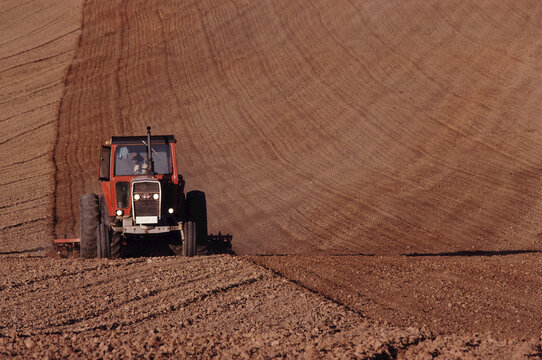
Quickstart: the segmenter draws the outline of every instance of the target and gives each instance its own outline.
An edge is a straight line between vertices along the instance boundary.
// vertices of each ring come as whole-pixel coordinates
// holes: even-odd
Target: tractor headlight
[[[174,213],[174,209],[173,208],[169,208],[168,210],[169,214],[173,214]]]
[[[154,200],[158,200],[159,198],[159,194],[155,193],[153,196]]]
[[[140,199],[140,195],[139,194],[135,194],[134,196],[134,200],[136,200],[136,201]]]
[[[119,209],[119,210],[116,211],[116,215],[118,216],[122,216],[123,215],[123,211]]]

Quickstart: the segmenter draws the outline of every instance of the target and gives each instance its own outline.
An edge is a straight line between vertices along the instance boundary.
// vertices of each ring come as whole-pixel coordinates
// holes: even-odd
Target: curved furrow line
[[[17,80],[10,83],[3,87],[0,87],[0,90],[9,89],[14,89],[13,91],[9,91],[4,94],[8,99],[8,100],[0,102],[0,105],[4,105],[12,103],[14,101],[9,97],[16,97],[22,93],[26,96],[34,95],[39,92],[41,92],[45,90],[49,90],[60,85],[57,81],[52,81],[48,83],[44,83],[39,86],[37,90],[33,88],[23,90],[17,89],[15,85],[24,84],[20,87],[24,87],[24,85],[29,80],[26,78],[22,78],[21,80]]]
[[[514,67],[516,71],[520,69],[523,71],[524,76],[532,76],[533,72],[536,68],[533,64],[525,61],[518,57],[511,55],[505,50],[496,49],[486,42],[485,43],[482,36],[480,41],[475,37],[480,35],[478,34],[465,32],[469,30],[464,24],[459,25],[443,10],[440,9],[439,5],[435,3],[434,6],[438,14],[454,31],[454,33],[469,41],[483,49],[488,50],[498,57],[506,57],[514,61],[517,64],[509,64]],[[487,71],[487,63],[483,64],[480,64],[480,68],[478,71],[479,75],[483,77],[490,77],[485,71]],[[470,9],[463,14],[456,16],[463,21],[464,21],[465,16],[469,16],[473,13]],[[513,44],[516,37],[509,36],[506,40],[508,44]],[[497,77],[501,81],[507,82],[507,79],[503,77]],[[473,65],[466,62],[464,63],[468,65]],[[520,67],[516,66],[518,65],[523,65]]]
[[[127,325],[132,325],[153,319],[159,316],[170,315],[171,312],[177,311],[192,304],[201,302],[211,297],[228,292],[230,290],[253,284],[264,279],[263,274],[238,281],[229,282],[229,281],[222,282],[219,286],[207,288],[200,293],[193,294],[193,292],[189,298],[176,300],[165,309],[161,311],[152,312],[131,320]]]
[[[8,208],[20,206],[20,205],[29,203],[30,202],[35,202],[48,197],[52,194],[46,194],[39,197],[30,199],[24,200],[14,203],[9,203],[6,205],[4,205],[0,206],[0,209],[8,209]],[[33,208],[31,207],[29,208],[24,208],[20,210],[27,210]]]
[[[29,220],[16,223],[0,227],[0,230],[3,231],[12,229],[38,222],[42,221],[47,220],[51,217],[47,216],[46,216],[44,217],[36,218]]]
[[[83,274],[87,272],[94,271],[102,267],[94,266],[94,267],[78,269],[77,271],[71,272],[63,272],[57,275],[49,274],[33,278],[27,279],[23,282],[10,282],[9,285],[4,285],[4,289],[7,288],[11,289],[14,288],[18,288],[26,286],[30,286],[36,283],[40,283],[45,281],[61,279],[66,277],[70,277]]]
[[[463,331],[494,331],[502,337],[536,335],[539,326],[537,266],[542,224],[542,127],[539,116],[542,112],[540,15],[542,7],[534,1],[431,1],[331,0],[197,1],[94,0],[84,3],[82,26],[75,15],[77,0],[41,0],[14,8],[12,3],[0,5],[0,27],[5,31],[0,62],[3,136],[0,145],[5,174],[0,180],[5,200],[0,205],[2,276],[0,282],[0,351],[7,356],[64,356],[65,352],[132,357],[140,351],[190,355],[192,350],[233,354],[237,345],[255,358],[294,347],[296,355],[323,354],[341,356],[341,345],[353,356],[408,357],[429,353],[445,356],[455,348],[482,357],[484,344],[456,334]],[[419,328],[428,323],[431,330],[454,333],[452,340],[429,336],[423,331],[393,330],[377,321],[362,323],[352,314],[233,257],[162,258],[76,261],[44,258],[44,229],[54,224],[57,236],[77,236],[79,195],[100,190],[96,180],[99,145],[112,135],[140,135],[149,124],[155,133],[173,133],[177,139],[179,162],[188,188],[206,191],[210,231],[234,234],[234,252],[301,256],[266,256],[256,261],[359,315]],[[541,342],[536,341],[501,345],[511,352]],[[52,150],[53,167],[43,156]],[[81,28],[78,45],[70,40]]]
[[[87,171],[89,159],[97,152],[92,146],[96,147],[103,140],[95,141],[101,134],[91,127],[100,122],[94,115],[94,110],[89,114],[85,114],[85,110],[81,108],[82,94],[89,93],[96,96],[99,89],[84,87],[76,92],[71,92],[70,83],[82,75],[78,70],[83,64],[78,59],[88,53],[88,49],[83,46],[92,40],[92,35],[85,31],[89,21],[92,21],[88,9],[88,2],[83,6],[81,27],[82,31],[74,61],[66,77],[65,91],[58,115],[57,142],[54,149],[54,160],[56,167],[56,181],[55,216],[56,220],[55,231],[57,237],[75,237],[78,233],[78,218],[79,196],[83,190],[95,178]],[[108,63],[97,62],[89,66],[97,66],[88,75],[84,74],[82,79],[84,84],[89,83],[90,77],[107,67]],[[93,121],[85,126],[80,119],[90,115]],[[78,133],[83,127],[91,136],[79,137]],[[111,45],[107,41],[100,45],[107,47]],[[71,166],[79,167],[73,171],[69,171]],[[95,46],[101,44],[94,41]],[[96,52],[91,48],[90,52]]]
[[[33,162],[37,160],[39,160],[45,157],[45,156],[50,157],[50,152],[46,152],[35,156],[31,158],[21,160],[13,162],[11,162],[6,165],[5,165],[4,169],[8,169],[13,168],[11,167],[17,168],[21,165],[25,164],[26,163]]]
[[[442,247],[469,243],[469,233],[496,226],[489,234],[505,234],[505,229],[522,221],[538,202],[528,199],[540,191],[536,183],[539,166],[535,149],[538,137],[528,116],[535,114],[536,102],[513,98],[509,107],[500,102],[528,68],[513,72],[514,80],[504,75],[502,69],[512,69],[525,55],[511,52],[514,58],[501,57],[499,52],[509,46],[511,37],[501,31],[491,35],[493,25],[471,4],[447,4],[440,9],[451,19],[451,25],[438,16],[434,4],[331,3],[314,0],[308,7],[296,2],[265,3],[244,7],[231,1],[215,8],[204,2],[185,4],[161,3],[154,8],[147,4],[89,3],[86,10],[93,27],[82,44],[74,85],[86,78],[73,105],[88,104],[86,114],[79,110],[78,126],[87,131],[97,119],[107,137],[120,127],[134,130],[149,123],[178,135],[181,168],[190,187],[200,188],[208,192],[210,225],[236,233],[240,248],[257,249],[261,243],[268,249],[285,247],[289,238],[303,239],[298,248],[332,248],[334,240],[339,247],[364,248],[383,236],[405,243],[405,247],[433,248],[433,243],[442,242]],[[92,188],[83,161],[77,165],[70,192],[75,196]],[[515,128],[498,118],[521,110],[528,117]],[[480,31],[466,29],[453,21],[471,7],[476,11],[464,18],[464,23],[476,23]],[[112,45],[118,48],[101,61],[89,61],[94,57],[101,59]],[[99,95],[91,98],[86,88],[103,89]],[[116,62],[117,73],[107,71],[107,61]],[[505,217],[505,222],[491,225],[491,216]],[[483,192],[495,202],[486,204],[478,193]],[[476,40],[486,36],[488,44],[478,44]],[[509,130],[518,136],[499,136]],[[90,157],[93,151],[89,146],[84,155]],[[65,214],[77,214],[75,206]],[[534,31],[530,24],[525,33]],[[517,26],[514,19],[507,26]]]
[[[103,311],[87,318],[82,318],[66,319],[63,323],[55,324],[48,324],[45,327],[31,328],[31,334],[72,334],[91,333],[96,330],[113,330],[119,328],[126,328],[161,317],[168,316],[191,305],[205,300],[210,297],[220,294],[226,293],[231,290],[250,285],[264,278],[261,276],[255,278],[250,278],[242,281],[231,283],[227,283],[220,286],[202,291],[185,298],[174,297],[172,303],[166,307],[162,307],[156,310],[144,313],[136,317],[130,316],[125,316],[121,318],[111,318],[111,314],[107,311]],[[146,300],[157,300],[153,298],[158,294],[151,293],[136,300],[139,306],[149,304],[143,303]],[[97,321],[85,324],[85,320],[95,320]],[[171,291],[167,296],[172,296]],[[0,326],[0,330],[6,327]],[[112,309],[108,308],[109,312]]]
[[[473,17],[476,12],[472,10],[473,7],[478,10],[479,14],[486,19],[491,19],[489,15],[484,11],[475,3],[469,3],[469,10],[464,10],[461,14],[457,14],[456,18],[463,23],[459,24],[452,18],[453,14],[452,12],[448,17],[446,10],[440,8],[440,4],[433,2],[433,6],[440,17],[442,17],[449,26],[454,29],[454,33],[483,48],[492,52],[496,53],[496,55],[510,59],[522,65],[532,65],[521,58],[509,53],[501,48],[495,48],[492,43],[486,42],[487,38],[476,32],[472,32],[473,28],[464,24]],[[507,37],[509,41],[516,39],[520,32],[511,35],[510,32],[504,32],[503,29],[508,25],[507,21],[501,21],[497,23],[490,21],[491,27],[491,32],[493,37],[497,37],[495,31],[500,32]],[[508,21],[512,21],[513,17],[508,17]],[[473,23],[480,25],[480,23],[473,20]],[[500,10],[501,14],[507,10]],[[518,29],[517,26],[511,28]]]
[[[56,105],[59,101],[53,101],[39,106],[26,111],[24,111],[8,117],[4,119],[0,119],[0,123],[5,122],[12,120],[21,116],[27,115],[39,110],[41,110],[52,105]]]
[[[424,73],[426,72],[421,72]],[[383,44],[384,44],[384,43],[383,42]],[[431,77],[431,79],[432,79],[432,78]]]
[[[39,299],[46,297],[55,297],[60,302],[64,303],[64,307],[53,306],[46,319],[49,321],[58,317],[64,318],[72,313],[72,308],[77,308],[76,304],[70,299],[77,299],[84,298],[84,294],[92,289],[94,300],[100,297],[110,296],[114,298],[118,291],[118,297],[123,296],[122,287],[112,287],[112,281],[122,284],[130,284],[134,282],[142,281],[146,278],[138,273],[138,265],[146,266],[146,260],[141,261],[132,261],[110,264],[102,264],[91,266],[78,266],[76,271],[67,271],[62,269],[56,274],[49,274],[27,279],[23,282],[9,282],[3,285],[3,289],[10,292],[14,289],[18,289],[16,295],[10,294],[4,294],[9,300],[9,307],[24,308],[26,303],[33,302],[39,303]],[[106,279],[101,276],[107,271],[113,279]],[[73,309],[73,312],[80,313],[81,309]],[[110,309],[109,304],[104,304],[105,309]],[[34,321],[28,321],[35,326]],[[64,289],[60,294],[59,289]],[[156,275],[152,273],[153,279]]]
[[[342,96],[337,97],[340,98],[342,98]],[[368,116],[367,118],[372,118]],[[299,42],[302,43],[302,41]],[[302,52],[303,52],[303,51],[302,50]]]
[[[44,123],[38,124],[33,128],[18,133],[0,141],[0,145],[4,145],[6,143],[11,142],[15,140],[18,140],[21,136],[36,132],[39,129],[49,125],[53,123],[54,121],[55,120],[51,120]]]
[[[0,187],[1,186],[11,185],[23,182],[27,182],[32,179],[41,179],[43,178],[43,174],[37,174],[39,175],[35,175],[24,177],[26,178],[21,178],[11,181],[6,182],[4,183],[0,183]]]
[[[278,141],[276,140],[281,138],[280,133],[278,136],[274,136],[274,135],[269,136],[269,134],[267,134],[266,137],[273,139],[276,141]],[[283,147],[288,146],[288,144],[281,144],[281,148],[285,148]],[[238,87],[242,88],[241,86]],[[281,140],[277,140],[279,141]],[[291,125],[290,126],[291,128]]]
[[[50,266],[58,261],[54,259],[48,259],[47,263],[39,263],[37,272],[28,272],[29,268],[22,268],[18,273],[14,273],[13,270],[4,269],[5,271],[13,274],[15,278],[25,280],[21,282],[13,282],[7,278],[4,277],[5,283],[16,288],[21,286],[34,284],[45,280],[56,279],[60,279],[66,276],[71,276],[79,273],[84,274],[88,272],[99,270],[121,268],[126,267],[130,269],[134,264],[146,263],[147,259],[127,259],[122,263],[101,263],[96,266],[96,262],[90,261],[89,262],[81,261],[72,266],[77,270],[71,271],[67,271],[65,266],[57,268]],[[31,277],[38,272],[39,276]],[[16,263],[16,258],[12,261]],[[50,272],[55,272],[57,273],[50,274]]]
[[[0,48],[1,47],[7,46],[13,43],[19,42],[24,39],[36,34],[47,33],[45,30],[48,30],[54,26],[52,25],[63,24],[66,22],[66,18],[72,15],[68,12],[63,12],[60,16],[56,17],[49,21],[44,24],[40,24],[36,27],[32,27],[30,31],[22,34],[18,34],[18,36],[0,44]],[[40,14],[41,9],[36,9],[33,14]],[[42,17],[46,19],[48,17]]]
[[[96,124],[88,124],[85,133],[92,135],[83,137],[77,135],[85,125],[81,121],[81,117],[85,117],[84,108],[81,108],[81,104],[84,99],[80,94],[73,94],[76,95],[69,100],[68,110],[61,108],[59,111],[59,117],[57,121],[60,123],[58,137],[68,136],[67,144],[65,149],[55,149],[55,151],[64,152],[64,159],[67,170],[73,172],[69,177],[69,181],[68,188],[57,187],[57,189],[63,192],[68,191],[61,196],[67,198],[67,204],[69,204],[69,212],[66,217],[68,222],[68,230],[62,233],[55,232],[57,237],[77,237],[79,225],[76,220],[79,216],[79,197],[75,194],[81,194],[89,175],[85,170],[90,159],[89,152],[89,148],[94,141],[94,145],[97,149],[100,143],[96,141],[98,136],[95,130]],[[64,118],[62,115],[64,112],[74,119],[68,119],[70,131],[63,135],[61,126]],[[88,3],[86,1],[83,9],[82,28],[89,26],[85,23]],[[88,87],[84,84],[79,92],[84,94],[88,91]],[[81,44],[77,50],[75,57],[76,60]],[[62,175],[57,175],[57,179],[65,177]]]
[[[517,3],[514,2],[506,1],[504,2],[511,8],[512,8],[515,13],[519,14],[523,21],[521,22],[530,22],[528,23],[536,22],[539,28],[542,28],[542,21],[539,22],[535,20],[539,20],[539,16],[535,16],[541,14],[536,12],[537,7],[532,5],[526,8],[528,8],[530,13],[526,13],[525,9],[520,6],[519,7]]]
[[[125,97],[123,89],[121,85],[121,68],[122,64],[123,56],[126,51],[125,46],[125,29],[127,25],[127,6],[128,2],[127,0],[123,0],[120,6],[120,14],[119,35],[118,33],[119,40],[118,49],[119,53],[117,59],[115,75],[116,95],[118,103],[116,107],[118,112],[116,119],[118,123],[122,124],[122,128],[121,133],[126,133],[126,115],[123,113],[124,107],[123,101]]]
[[[42,331],[46,333],[52,331],[75,332],[90,331],[105,326],[106,329],[110,326],[129,325],[140,321],[135,320],[130,316],[131,320],[123,322],[114,315],[119,309],[126,314],[126,307],[141,308],[146,308],[149,303],[157,303],[158,298],[167,298],[179,290],[180,284],[175,284],[170,286],[151,290],[140,294],[136,294],[129,298],[125,298],[121,301],[113,301],[101,304],[100,308],[86,309],[83,313],[79,310],[71,312],[61,308],[54,309],[54,311],[47,316],[47,321],[42,324],[32,324],[32,331]],[[110,287],[110,281],[102,280],[88,286],[98,292],[104,287]],[[203,281],[210,276],[204,276],[186,281],[185,284]],[[114,294],[105,295],[106,298],[114,298]],[[84,330],[79,330],[76,328],[84,328]],[[98,325],[92,325],[92,323],[98,323]],[[74,293],[76,296],[81,294]]]
[[[92,331],[98,329],[114,329],[123,326],[131,326],[163,316],[169,316],[174,312],[178,311],[192,304],[204,301],[208,298],[218,294],[225,293],[233,289],[253,284],[258,281],[263,279],[262,274],[261,276],[246,279],[241,281],[233,282],[226,281],[219,286],[210,288],[200,291],[195,291],[186,298],[174,298],[167,306],[134,316],[126,317],[122,320],[111,322],[109,313],[102,318],[104,319],[96,318],[98,324],[94,325],[90,324],[81,324],[70,332],[78,333]],[[137,307],[150,308],[148,301],[156,299],[146,297],[139,299]],[[170,298],[177,293],[170,290],[168,294],[163,294]]]
[[[400,53],[394,48],[390,47],[389,49],[402,57],[406,59],[414,65],[416,69],[420,71],[423,76],[427,76],[428,79],[432,81],[437,81],[433,77],[429,76],[426,72],[413,61],[404,55]],[[484,143],[484,140],[476,140],[484,146],[487,146],[494,151],[498,151],[503,155],[508,156],[506,152],[498,150],[498,147],[489,145]],[[474,100],[459,95],[452,91],[451,93],[458,98],[470,102]],[[375,32],[371,31],[372,35],[377,39],[384,45],[386,45],[386,42],[380,39],[380,38]],[[444,126],[447,126],[454,130],[455,128],[440,121],[433,117],[429,115],[432,119],[440,123]],[[417,112],[421,111],[425,112],[421,106],[420,105],[416,111]],[[442,82],[436,82],[444,88],[445,82],[441,81]],[[479,104],[480,106],[487,107],[484,104],[475,102],[475,104]],[[518,158],[515,158],[515,160],[522,160]],[[485,75],[484,73],[480,73],[480,75]]]
[[[211,284],[224,286],[223,282],[217,281],[228,269],[232,271],[230,280],[225,283],[237,283],[251,274],[237,262],[228,262],[226,267],[216,266],[217,262],[224,262],[219,258],[205,258],[198,262],[201,266],[195,268],[187,263],[195,262],[177,258],[164,261],[148,262],[147,260],[128,263],[124,261],[84,268],[77,272],[70,271],[29,280],[22,284],[8,284],[9,293],[4,294],[9,300],[7,306],[21,310],[21,314],[14,316],[22,316],[27,324],[32,324],[33,329],[49,330],[61,327],[67,330],[76,326],[83,326],[102,323],[104,319],[120,322],[127,318],[133,319],[135,314],[154,308],[151,304],[163,303],[162,299],[182,299],[193,296],[195,292],[207,292]],[[33,314],[38,312],[30,311],[27,304],[39,304],[42,297],[55,297],[63,306],[50,306],[40,309],[48,314],[37,319],[32,319]],[[23,286],[14,297],[12,291],[15,285]],[[133,288],[134,283],[141,284],[140,288]],[[204,265],[211,265],[207,269]],[[65,289],[59,292],[59,288]]]
[[[52,44],[69,36],[73,36],[76,32],[80,31],[80,27],[70,31],[61,35],[60,35],[53,39],[47,41],[38,45],[36,45],[28,49],[3,57],[0,58],[0,61],[8,59],[22,55],[39,49]]]
[[[11,10],[12,11],[20,7],[22,7],[32,2],[32,0],[28,0],[24,1],[19,1],[15,3],[11,3],[14,5],[12,6],[3,8],[3,13],[5,14],[9,14]]]
[[[170,91],[175,102],[174,110],[172,110],[170,114],[166,115],[166,119],[159,119],[161,125],[167,128],[171,129],[171,126],[168,126],[167,118],[178,119],[179,125],[184,126],[184,130],[180,131],[183,133],[188,133],[184,119],[185,117],[182,111],[184,107],[182,98],[179,94],[177,89],[173,81],[173,76],[175,72],[173,52],[169,50],[168,38],[174,36],[167,33],[165,27],[165,15],[158,9],[157,15],[160,20],[158,21],[160,28],[161,40],[159,37],[156,41],[162,41],[163,52],[162,59],[163,57],[165,76],[167,79],[168,91]],[[196,156],[202,156],[194,140],[198,138],[197,136],[191,137],[185,136],[179,140],[194,150]],[[145,122],[149,119],[143,120],[136,124],[134,124],[134,128],[145,128]],[[182,85],[182,80],[178,82]],[[141,77],[145,77],[143,73]]]
[[[36,206],[41,204],[45,202],[40,200],[46,199],[50,199],[53,193],[49,193],[38,197],[27,200],[23,200],[16,203],[11,204],[3,206],[0,206],[0,209],[4,209],[4,215],[8,215],[26,211],[30,211],[36,208]],[[29,203],[33,203],[27,207],[21,207],[22,204],[27,204]],[[39,204],[34,204],[37,202]]]
[[[341,193],[349,194],[353,194],[357,192],[356,187],[348,188],[333,188],[332,182],[324,182],[327,189],[325,187],[321,190],[325,191],[326,190],[335,196],[340,196]],[[445,196],[449,196],[449,200],[459,205],[464,201],[446,194],[442,194]],[[348,214],[344,214],[345,217],[342,217],[344,226],[353,222],[348,221]],[[348,204],[355,200],[348,197],[344,197],[343,204]],[[499,214],[494,214],[500,218],[507,217],[505,213]],[[358,223],[362,224],[365,222],[361,219],[352,223]],[[306,221],[310,222],[310,218],[300,220],[300,223]],[[415,183],[412,183],[407,186],[414,186],[416,189]],[[407,228],[414,228],[411,223]],[[313,191],[318,194],[323,193],[320,191]],[[322,218],[321,216],[317,216],[314,218]],[[390,180],[393,180],[393,177],[389,177]],[[417,234],[418,238],[421,234]],[[379,176],[384,176],[383,174]],[[500,209],[496,209],[497,211]],[[513,199],[513,197],[510,198]]]
[[[29,62],[18,64],[0,71],[0,74],[7,72],[11,70],[16,69],[30,65],[53,59],[71,52],[71,50],[66,50],[66,51],[54,54],[54,55],[49,56],[29,61]]]
[[[338,189],[337,193],[338,192],[339,194],[342,190],[342,192],[347,192],[345,193],[351,192],[347,189]],[[351,191],[355,191],[355,188],[351,190]],[[345,201],[347,200],[346,198]],[[317,191],[316,193],[318,193]],[[453,199],[452,197],[451,199]]]

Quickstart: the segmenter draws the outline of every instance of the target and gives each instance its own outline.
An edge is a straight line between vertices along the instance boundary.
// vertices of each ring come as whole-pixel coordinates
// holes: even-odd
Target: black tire
[[[189,191],[186,196],[187,220],[196,223],[196,241],[197,245],[207,245],[208,234],[207,217],[206,204],[206,200],[205,193],[201,191]]]
[[[97,255],[97,227],[100,222],[99,199],[96,194],[89,193],[81,196],[80,201],[80,257],[85,258],[95,258]]]
[[[101,222],[109,226],[112,224],[113,220],[114,217],[109,216],[109,213],[107,207],[107,203],[106,203],[104,195],[100,195],[100,208]]]
[[[118,232],[112,232],[110,229],[110,258],[115,259],[120,258],[121,256],[122,235]],[[105,200],[105,196],[102,194],[100,197],[100,206],[101,222],[106,225],[111,226],[114,222],[115,217],[109,215],[107,204]]]
[[[110,227],[102,223],[97,226],[96,230],[97,236],[97,258],[110,258],[111,254],[110,249]]]
[[[189,221],[184,223],[184,234],[185,238],[182,245],[182,255],[189,257],[196,255],[196,248],[197,250],[196,241],[196,223]]]
[[[117,259],[121,257],[122,236],[120,232],[112,232],[111,236],[110,247],[110,258],[113,259]]]

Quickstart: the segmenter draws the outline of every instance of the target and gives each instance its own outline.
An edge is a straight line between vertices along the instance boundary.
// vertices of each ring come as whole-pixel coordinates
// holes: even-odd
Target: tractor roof
[[[111,140],[111,144],[135,144],[145,142],[147,141],[147,136],[113,136]],[[175,143],[176,141],[173,135],[151,135],[151,144],[162,144]]]

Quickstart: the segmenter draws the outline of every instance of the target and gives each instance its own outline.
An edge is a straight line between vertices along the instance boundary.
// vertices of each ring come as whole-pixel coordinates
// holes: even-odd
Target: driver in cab
[[[132,156],[132,161],[134,168],[133,173],[136,174],[145,174],[147,169],[147,165],[144,161],[144,159],[141,155],[140,153],[133,153]]]

